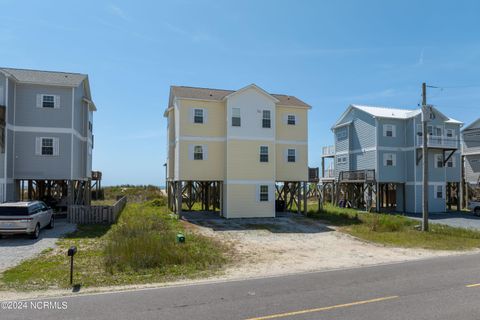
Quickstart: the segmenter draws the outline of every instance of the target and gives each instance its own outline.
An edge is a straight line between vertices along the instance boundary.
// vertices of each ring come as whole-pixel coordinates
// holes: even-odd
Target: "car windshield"
[[[22,216],[29,215],[29,212],[27,207],[15,207],[1,206],[0,209],[0,216]]]

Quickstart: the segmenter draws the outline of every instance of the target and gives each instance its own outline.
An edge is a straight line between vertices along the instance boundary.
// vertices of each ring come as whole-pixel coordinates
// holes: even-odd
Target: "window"
[[[241,121],[240,108],[232,108],[232,126],[240,127],[241,125]]]
[[[287,152],[287,162],[296,162],[296,150],[294,149],[288,149]]]
[[[271,128],[271,114],[270,110],[263,110],[262,127],[265,128]]]
[[[387,124],[383,126],[383,136],[388,137],[396,137],[396,127],[395,125]]]
[[[435,168],[442,168],[444,166],[444,162],[443,155],[441,154],[435,154],[434,157],[435,162],[434,165]]]
[[[269,190],[268,185],[261,185],[260,188],[260,193],[259,197],[261,202],[264,202],[269,201]]]
[[[446,136],[449,138],[453,138],[453,129],[446,129]]]
[[[199,124],[203,124],[204,122],[204,110],[202,109],[194,109],[194,123]]]
[[[88,124],[88,128],[90,132],[93,132],[93,125],[91,121],[89,121]]]
[[[453,156],[452,155],[448,161],[447,160],[446,166],[449,168],[454,168],[455,166],[455,157]]]
[[[347,157],[345,156],[341,157],[338,157],[337,160],[337,164],[346,164],[347,162]]]
[[[44,155],[54,155],[54,145],[53,138],[42,138],[41,154]]]
[[[260,146],[260,162],[267,162],[269,161],[268,156],[268,146]]]
[[[435,198],[440,199],[444,198],[443,197],[443,186],[441,185],[437,185],[435,189]]]
[[[287,125],[296,125],[296,116],[294,115],[289,114],[288,116],[287,114]]]
[[[396,154],[390,153],[385,153],[383,156],[384,162],[384,166],[396,166]]]
[[[51,95],[42,95],[42,107],[45,108],[55,108],[55,96]]]
[[[435,132],[434,130],[435,136],[442,136],[442,128],[440,127],[435,127]]]
[[[203,147],[198,145],[196,146],[194,146],[194,160],[203,160]]]

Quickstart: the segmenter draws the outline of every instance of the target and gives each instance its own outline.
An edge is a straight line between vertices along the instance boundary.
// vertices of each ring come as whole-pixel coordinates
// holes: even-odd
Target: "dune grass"
[[[310,210],[308,215],[313,218],[322,220],[331,225],[340,227],[340,230],[361,239],[389,246],[432,249],[439,250],[464,250],[480,248],[480,232],[474,230],[459,228],[438,224],[430,224],[430,232],[425,232],[419,231],[420,222],[400,215],[377,213],[367,213],[352,209],[334,207],[330,205],[326,205],[320,213]]]
[[[189,232],[183,228],[182,223],[174,216],[170,215],[163,205],[164,200],[154,200],[147,203],[139,203],[127,204],[117,223],[113,226],[91,225],[80,225],[77,231],[59,240],[57,249],[44,251],[36,258],[27,260],[3,273],[0,279],[0,289],[30,290],[69,287],[69,260],[65,253],[71,245],[76,245],[78,249],[75,261],[74,283],[86,287],[135,284],[161,282],[209,275],[219,270],[227,261],[227,247],[209,238]],[[176,243],[176,235],[180,231],[186,235],[186,243]]]

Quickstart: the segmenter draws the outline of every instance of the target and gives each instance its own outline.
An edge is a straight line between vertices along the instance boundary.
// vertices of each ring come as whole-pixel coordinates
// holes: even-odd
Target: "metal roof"
[[[34,83],[50,85],[57,85],[75,87],[79,86],[87,77],[87,75],[78,73],[72,73],[52,71],[48,71],[32,70],[24,69],[6,68],[0,67],[0,71],[2,71],[10,75],[15,78],[18,82],[23,83]]]

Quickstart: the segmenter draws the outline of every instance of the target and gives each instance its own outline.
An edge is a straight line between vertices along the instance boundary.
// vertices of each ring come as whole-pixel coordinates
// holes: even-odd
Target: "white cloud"
[[[119,7],[113,4],[110,4],[107,8],[109,13],[121,19],[126,21],[130,21],[130,19],[126,13]]]

